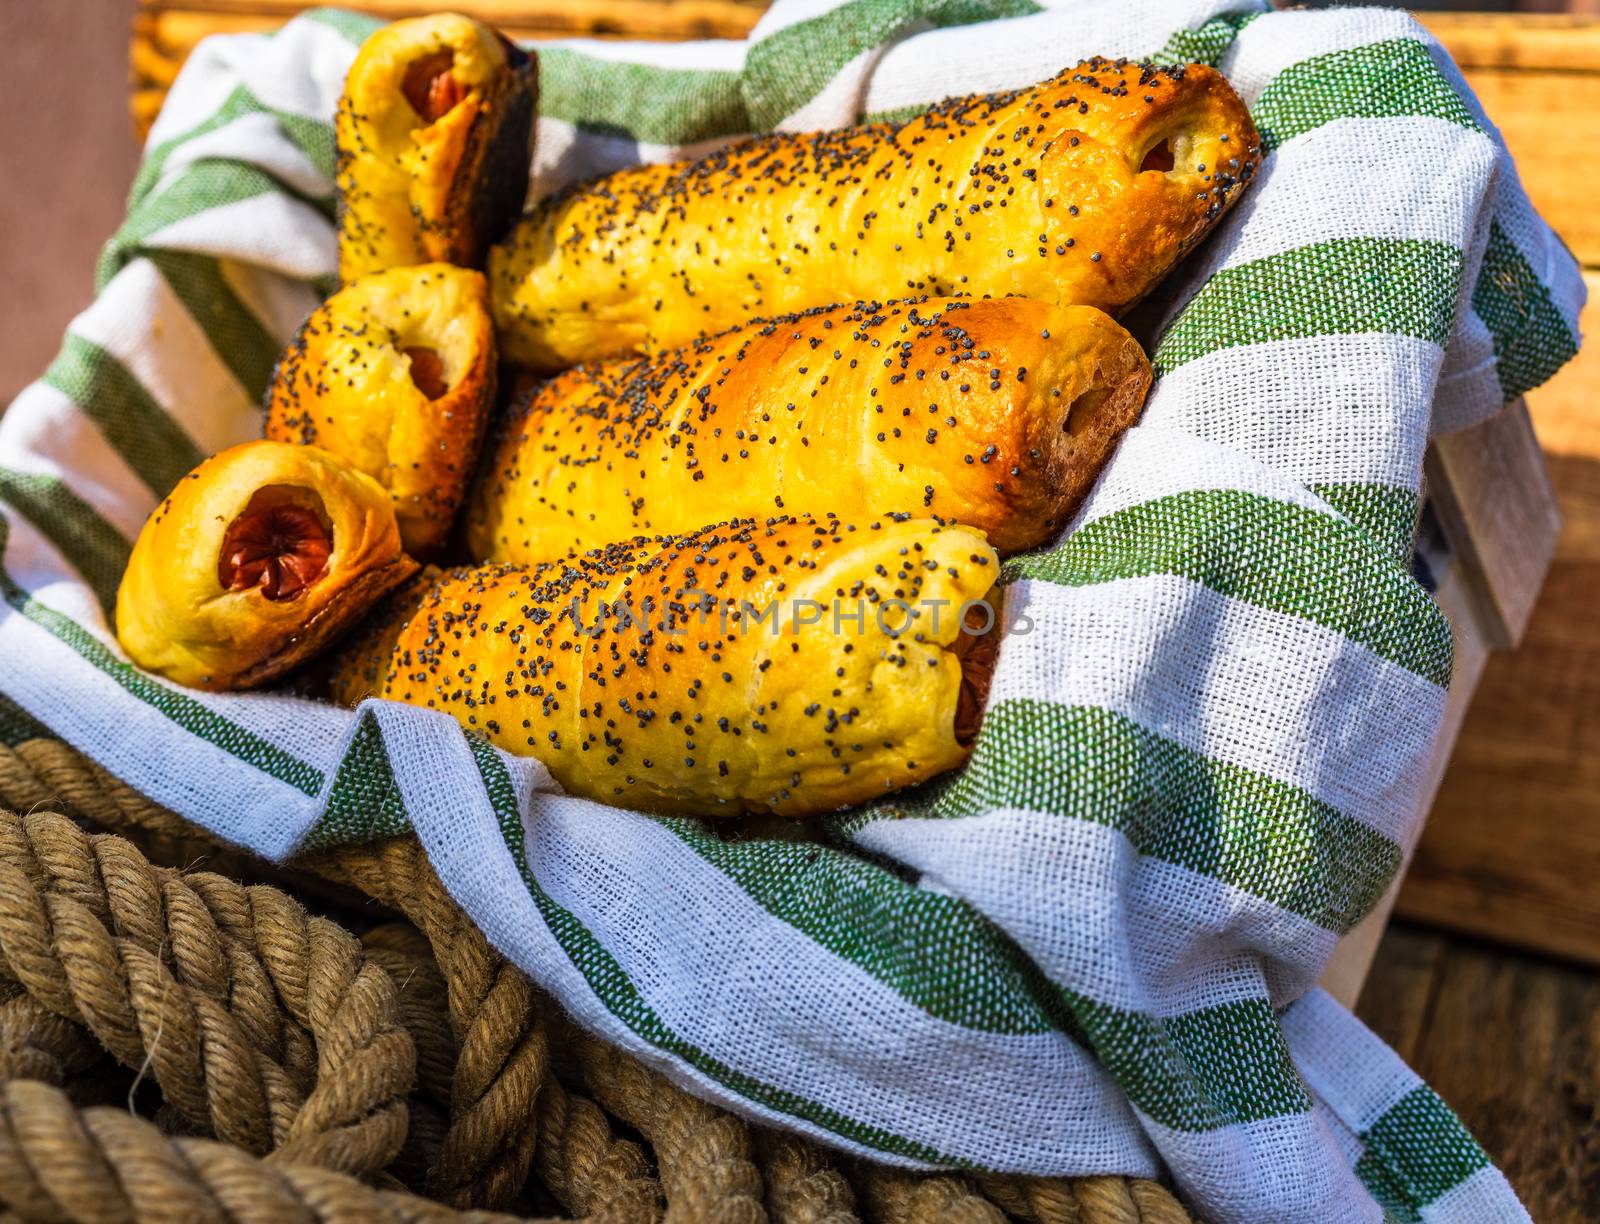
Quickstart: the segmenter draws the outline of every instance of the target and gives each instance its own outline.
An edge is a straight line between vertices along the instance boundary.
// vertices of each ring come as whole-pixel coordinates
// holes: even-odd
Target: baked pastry
[[[522,389],[505,418],[468,507],[467,548],[478,559],[530,562],[640,534],[673,534],[719,518],[793,513],[834,514],[848,521],[896,511],[930,515],[980,529],[1003,556],[1042,544],[1059,533],[1087,491],[1120,434],[1137,418],[1152,378],[1139,343],[1101,310],[1013,299],[925,299],[827,308],[737,328],[678,350],[582,366]]]
[[[748,319],[857,299],[914,295],[1026,296],[1063,305],[1092,305],[1115,314],[1145,294],[1212,226],[1255,173],[1260,141],[1244,104],[1219,72],[1201,65],[1170,67],[1093,58],[1039,85],[1012,93],[954,98],[903,124],[875,124],[822,133],[776,133],[737,144],[693,161],[631,168],[543,200],[490,254],[489,270],[503,355],[515,363],[545,372],[616,353],[677,346]]]
[[[500,236],[525,205],[532,157],[537,86],[536,60],[486,25],[458,14],[448,13],[393,22],[366,39],[347,74],[335,121],[337,203],[340,275],[344,281],[391,267],[438,261],[480,268],[487,244]]]
[[[557,563],[456,569],[410,590],[374,622],[334,670],[333,695],[347,705],[372,695],[442,710],[510,752],[536,756],[570,794],[648,810],[709,816],[749,811],[801,816],[868,800],[950,769],[966,759],[999,639],[990,598],[999,561],[977,531],[898,517],[859,524],[782,518],[734,521],[681,536],[617,544]]]
[[[309,318],[276,367],[267,396],[267,438],[321,447],[377,481],[390,493],[405,550],[421,558],[434,557],[445,544],[474,467],[495,394],[496,370],[494,335],[483,276],[478,272],[437,263],[392,269],[362,277],[328,298]]]
[[[281,676],[329,643],[418,567],[403,552],[388,496],[375,482],[320,450],[263,440],[242,444],[211,457],[186,476],[148,519],[136,540],[118,592],[114,614],[118,639],[135,664],[184,685],[216,691],[257,687]]]

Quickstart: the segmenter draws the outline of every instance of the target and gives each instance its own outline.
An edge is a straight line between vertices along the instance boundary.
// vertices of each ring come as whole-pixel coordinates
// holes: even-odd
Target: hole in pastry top
[[[999,618],[995,607],[997,592],[992,590],[982,603],[969,606],[964,614],[962,628],[951,648],[960,662],[961,674],[953,731],[957,743],[964,748],[972,746],[980,728],[1000,644]]]
[[[436,350],[423,346],[408,346],[400,350],[410,363],[410,376],[412,381],[427,399],[435,400],[445,395],[450,388],[445,376],[443,362]]]
[[[427,123],[433,123],[453,109],[466,95],[466,89],[452,73],[454,58],[453,52],[447,48],[429,53],[412,62],[407,69],[401,84],[401,91],[410,106]]]
[[[1146,152],[1139,167],[1140,172],[1154,171],[1164,173],[1174,169],[1175,161],[1169,139],[1163,138]]]
[[[1069,406],[1063,422],[1062,430],[1070,436],[1076,437],[1081,435],[1096,423],[1102,408],[1116,388],[1114,384],[1098,382],[1075,398]]]
[[[324,574],[332,548],[332,529],[320,497],[312,490],[290,485],[267,485],[256,491],[225,531],[217,562],[218,582],[225,590],[235,592],[255,590],[272,602],[292,599],[301,595]]]

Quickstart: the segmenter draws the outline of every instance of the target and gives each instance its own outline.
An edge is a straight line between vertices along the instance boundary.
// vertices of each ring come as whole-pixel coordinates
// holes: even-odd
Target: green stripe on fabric
[[[644,1041],[683,1060],[727,1089],[763,1107],[806,1120],[863,1146],[917,1160],[953,1166],[971,1165],[911,1139],[872,1127],[799,1095],[766,1084],[728,1066],[670,1030],[642,998],[616,959],[571,912],[554,902],[527,867],[524,831],[512,781],[494,749],[477,737],[464,733],[511,855],[553,937],[608,1011]]]
[[[1251,110],[1266,151],[1328,122],[1346,118],[1433,117],[1477,132],[1482,130],[1420,41],[1410,38],[1399,38],[1323,54],[1296,63],[1280,72],[1262,91]]]
[[[40,722],[4,695],[0,693],[0,744],[12,749],[20,744],[31,740],[43,738],[52,739],[57,738]]]
[[[1497,221],[1492,221],[1482,267],[1473,288],[1472,309],[1490,330],[1496,361],[1496,371],[1506,403],[1546,381],[1578,352],[1578,340],[1556,305],[1548,289]]]
[[[97,426],[106,439],[157,499],[164,498],[203,457],[198,447],[119,359],[98,345],[69,331],[58,355],[41,380],[70,398]]]
[[[297,855],[337,846],[357,845],[400,835],[412,828],[376,719],[364,712],[336,769],[323,811],[296,849]]]
[[[100,291],[120,269],[136,255],[147,238],[170,225],[206,211],[270,194],[282,194],[302,201],[332,217],[332,198],[313,199],[290,189],[262,170],[237,162],[205,160],[185,168],[170,184],[132,210],[102,251],[96,268],[96,288]]]
[[[220,128],[247,114],[258,112],[262,109],[249,90],[241,85],[232,90],[219,107],[209,116],[182,133],[145,150],[129,195],[128,211],[135,209],[149,194],[159,180],[172,154],[187,142]]]
[[[84,579],[109,617],[131,547],[128,541],[91,506],[54,476],[24,473],[0,467],[0,498],[36,528]]]
[[[211,710],[182,691],[172,688],[117,658],[98,638],[64,615],[34,599],[14,582],[0,563],[0,599],[51,634],[133,696],[170,719],[182,729],[210,743],[234,758],[312,797],[320,793],[324,779],[320,770]],[[10,524],[0,515],[0,559],[4,554]]]
[[[1425,1085],[1418,1085],[1387,1110],[1360,1137],[1366,1149],[1356,1171],[1361,1176],[1363,1163],[1377,1163],[1386,1174],[1377,1183],[1399,1188],[1404,1196],[1403,1203],[1415,1209],[1424,1207],[1490,1164],[1486,1153],[1439,1096]]]
[[[1020,809],[1110,827],[1125,836],[1138,853],[1200,874],[1336,933],[1346,932],[1370,910],[1400,866],[1402,849],[1387,837],[1291,784],[1193,751],[1115,712],[1098,707],[1068,706],[1035,699],[1013,699],[996,704],[987,711],[966,768],[912,797],[856,812],[836,823],[840,836],[853,837],[870,822],[906,818],[959,819],[1007,809]]]
[[[925,21],[941,27],[1027,15],[1043,11],[1034,0],[993,0],[988,4],[971,0],[848,0],[830,11],[779,30],[749,45],[743,75],[744,100],[754,130],[771,130],[823,90],[846,64],[863,52],[889,44],[912,22]]]
[[[1409,1201],[1404,1187],[1396,1180],[1382,1161],[1370,1153],[1364,1153],[1356,1160],[1352,1171],[1383,1210],[1385,1224],[1422,1224],[1422,1216],[1416,1205]]]
[[[1373,482],[1328,482],[1310,485],[1309,489],[1341,514],[1371,535],[1388,554],[1398,560],[1410,558],[1417,530],[1422,500],[1419,491],[1404,486]]]
[[[251,309],[241,301],[225,275],[220,260],[208,255],[151,248],[144,255],[155,267],[203,331],[215,351],[254,402],[262,401],[282,346]]]
[[[1275,1014],[1265,999],[1240,1000],[1164,1019],[1105,1006],[1069,992],[1067,996],[1096,1053],[1140,1112],[1168,1129],[1194,1133],[1310,1111],[1311,1100],[1294,1066]]]
[[[247,87],[240,85],[233,90],[213,114],[186,131],[147,150],[144,154],[129,197],[129,213],[140,207],[159,182],[174,154],[185,144],[251,114],[264,114],[273,117],[290,141],[304,154],[315,169],[329,180],[330,190],[335,167],[334,125],[326,121],[295,114],[263,104]]]
[[[1196,29],[1178,31],[1172,34],[1162,49],[1151,56],[1152,61],[1159,65],[1174,65],[1198,62],[1214,67],[1232,44],[1243,27],[1262,14],[1258,11],[1228,14],[1212,18]]]
[[[726,841],[709,833],[696,822],[671,818],[655,819],[745,892],[773,916],[793,926],[829,952],[853,964],[940,1020],[984,1032],[1021,1034],[1051,1031],[1057,1024],[1041,1001],[1050,999],[1051,989],[1021,950],[990,921],[959,898],[918,889],[878,865],[807,841]]]
[[[1452,647],[1448,620],[1402,566],[1378,552],[1364,530],[1334,516],[1256,493],[1225,489],[1188,491],[1136,505],[1085,524],[1052,551],[1014,558],[1005,564],[1005,574],[1077,587],[1158,573],[1184,577],[1228,597],[1317,623],[1444,688],[1450,680]]]
[[[539,116],[569,122],[590,132],[620,135],[644,142],[669,145],[682,145],[751,131],[742,95],[739,72],[713,69],[685,69],[612,61],[561,47],[536,48],[540,75]]]
[[[1429,240],[1378,238],[1344,238],[1311,244],[1216,272],[1193,297],[1162,336],[1152,357],[1161,375],[1210,353],[1238,346],[1325,335],[1385,333],[1406,335],[1444,345],[1452,331],[1462,268],[1462,251],[1448,243]]]

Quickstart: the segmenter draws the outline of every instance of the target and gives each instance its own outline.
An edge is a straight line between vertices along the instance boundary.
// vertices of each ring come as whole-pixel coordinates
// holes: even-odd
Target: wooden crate
[[[1482,675],[1499,676],[1490,652],[1515,646],[1529,625],[1536,596],[1557,545],[1560,519],[1526,405],[1518,405],[1493,422],[1440,441],[1428,458],[1428,481],[1439,533],[1431,545],[1441,601],[1456,631],[1456,672],[1429,791],[1439,790],[1440,823],[1426,835],[1404,890],[1397,884],[1370,917],[1342,942],[1324,981],[1341,1000],[1354,1002],[1396,897],[1404,912],[1466,926],[1457,909],[1492,910],[1495,900],[1461,900],[1499,855],[1497,889],[1514,871],[1502,825],[1489,820],[1493,807],[1461,802],[1463,759],[1481,760],[1482,714],[1472,701]],[[1573,43],[1596,28],[1568,18],[1507,20],[1481,15],[1435,15],[1425,18],[1466,65],[1488,108],[1506,127],[1536,200],[1588,257],[1600,259],[1600,210],[1585,209],[1566,150],[1586,150],[1596,144],[1582,138],[1600,123],[1600,44],[1591,59]],[[763,0],[472,0],[460,6],[520,37],[582,35],[648,38],[741,37],[755,23]],[[279,23],[301,7],[299,0],[142,0],[132,50],[135,123],[147,127],[185,55],[208,32],[264,28]],[[1569,433],[1578,434],[1587,370],[1568,376],[1534,402],[1537,414],[1561,416]],[[389,19],[433,10],[431,0],[358,0],[353,6]],[[1579,82],[1560,107],[1552,106],[1551,91],[1557,73],[1575,73]],[[1554,702],[1543,720],[1524,727],[1529,743],[1564,717]],[[1559,140],[1540,139],[1556,122],[1575,125]],[[1492,789],[1503,797],[1516,779],[1494,775]],[[1465,747],[1451,773],[1445,771],[1459,733]],[[1600,544],[1600,515],[1590,521],[1591,543]],[[1486,861],[1473,867],[1462,856],[1482,853]],[[1600,507],[1600,478],[1589,485]],[[1599,775],[1590,802],[1600,807]],[[1570,485],[1571,475],[1558,466],[1557,477]]]
[[[1564,521],[1544,589],[1516,649],[1487,660],[1476,699],[1464,720],[1437,801],[1398,898],[1398,913],[1448,928],[1600,965],[1600,345],[1591,343],[1569,367],[1527,397]],[[1600,145],[1600,18],[1455,14],[1423,18],[1452,52],[1511,148],[1530,197],[1583,263],[1590,296],[1582,327],[1591,337],[1600,330],[1600,207],[1596,207],[1586,152]]]

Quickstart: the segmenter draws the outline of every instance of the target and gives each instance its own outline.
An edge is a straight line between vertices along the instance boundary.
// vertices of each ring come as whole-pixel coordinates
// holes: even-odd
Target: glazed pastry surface
[[[134,663],[184,685],[217,691],[255,687],[279,677],[312,656],[417,569],[403,553],[388,496],[375,482],[320,450],[264,440],[242,444],[211,457],[186,476],[146,522],[135,543],[118,592],[114,617],[119,641]]]
[[[340,276],[345,281],[388,268],[434,261],[481,267],[486,245],[502,234],[524,205],[532,156],[538,72],[534,60],[488,26],[458,14],[446,13],[392,22],[365,40],[347,75],[335,122]]]
[[[1137,418],[1150,382],[1150,365],[1135,340],[1103,311],[1015,299],[927,299],[829,308],[742,327],[674,351],[581,366],[522,389],[504,419],[468,508],[467,545],[475,558],[529,563],[637,535],[681,533],[720,518],[795,513],[834,514],[848,521],[896,512],[938,517],[980,529],[1003,556],[1042,544],[1057,535],[1085,494],[1121,433]]]
[[[373,695],[446,711],[505,750],[540,758],[568,793],[646,810],[713,816],[748,811],[803,816],[869,800],[951,769],[966,758],[998,636],[962,630],[964,608],[974,630],[986,627],[978,602],[991,594],[999,561],[978,532],[921,519],[884,519],[852,526],[834,520],[735,521],[682,536],[614,545],[557,564],[460,568],[411,585],[343,657],[334,679],[335,698],[347,705]]]
[[[491,291],[504,355],[542,372],[623,352],[674,347],[741,322],[825,304],[918,295],[1026,296],[1061,305],[1092,305],[1114,314],[1147,293],[1212,226],[1255,172],[1260,142],[1244,104],[1219,72],[1200,64],[1168,68],[1094,58],[1034,87],[1012,93],[954,98],[901,125],[877,124],[819,133],[776,133],[739,143],[694,161],[631,168],[543,200],[490,254]]]
[[[427,264],[366,275],[333,295],[310,316],[277,365],[267,397],[267,438],[323,448],[379,482],[390,493],[406,551],[417,557],[432,557],[445,545],[472,472],[495,395],[496,367],[493,331],[482,273],[442,264]]]

